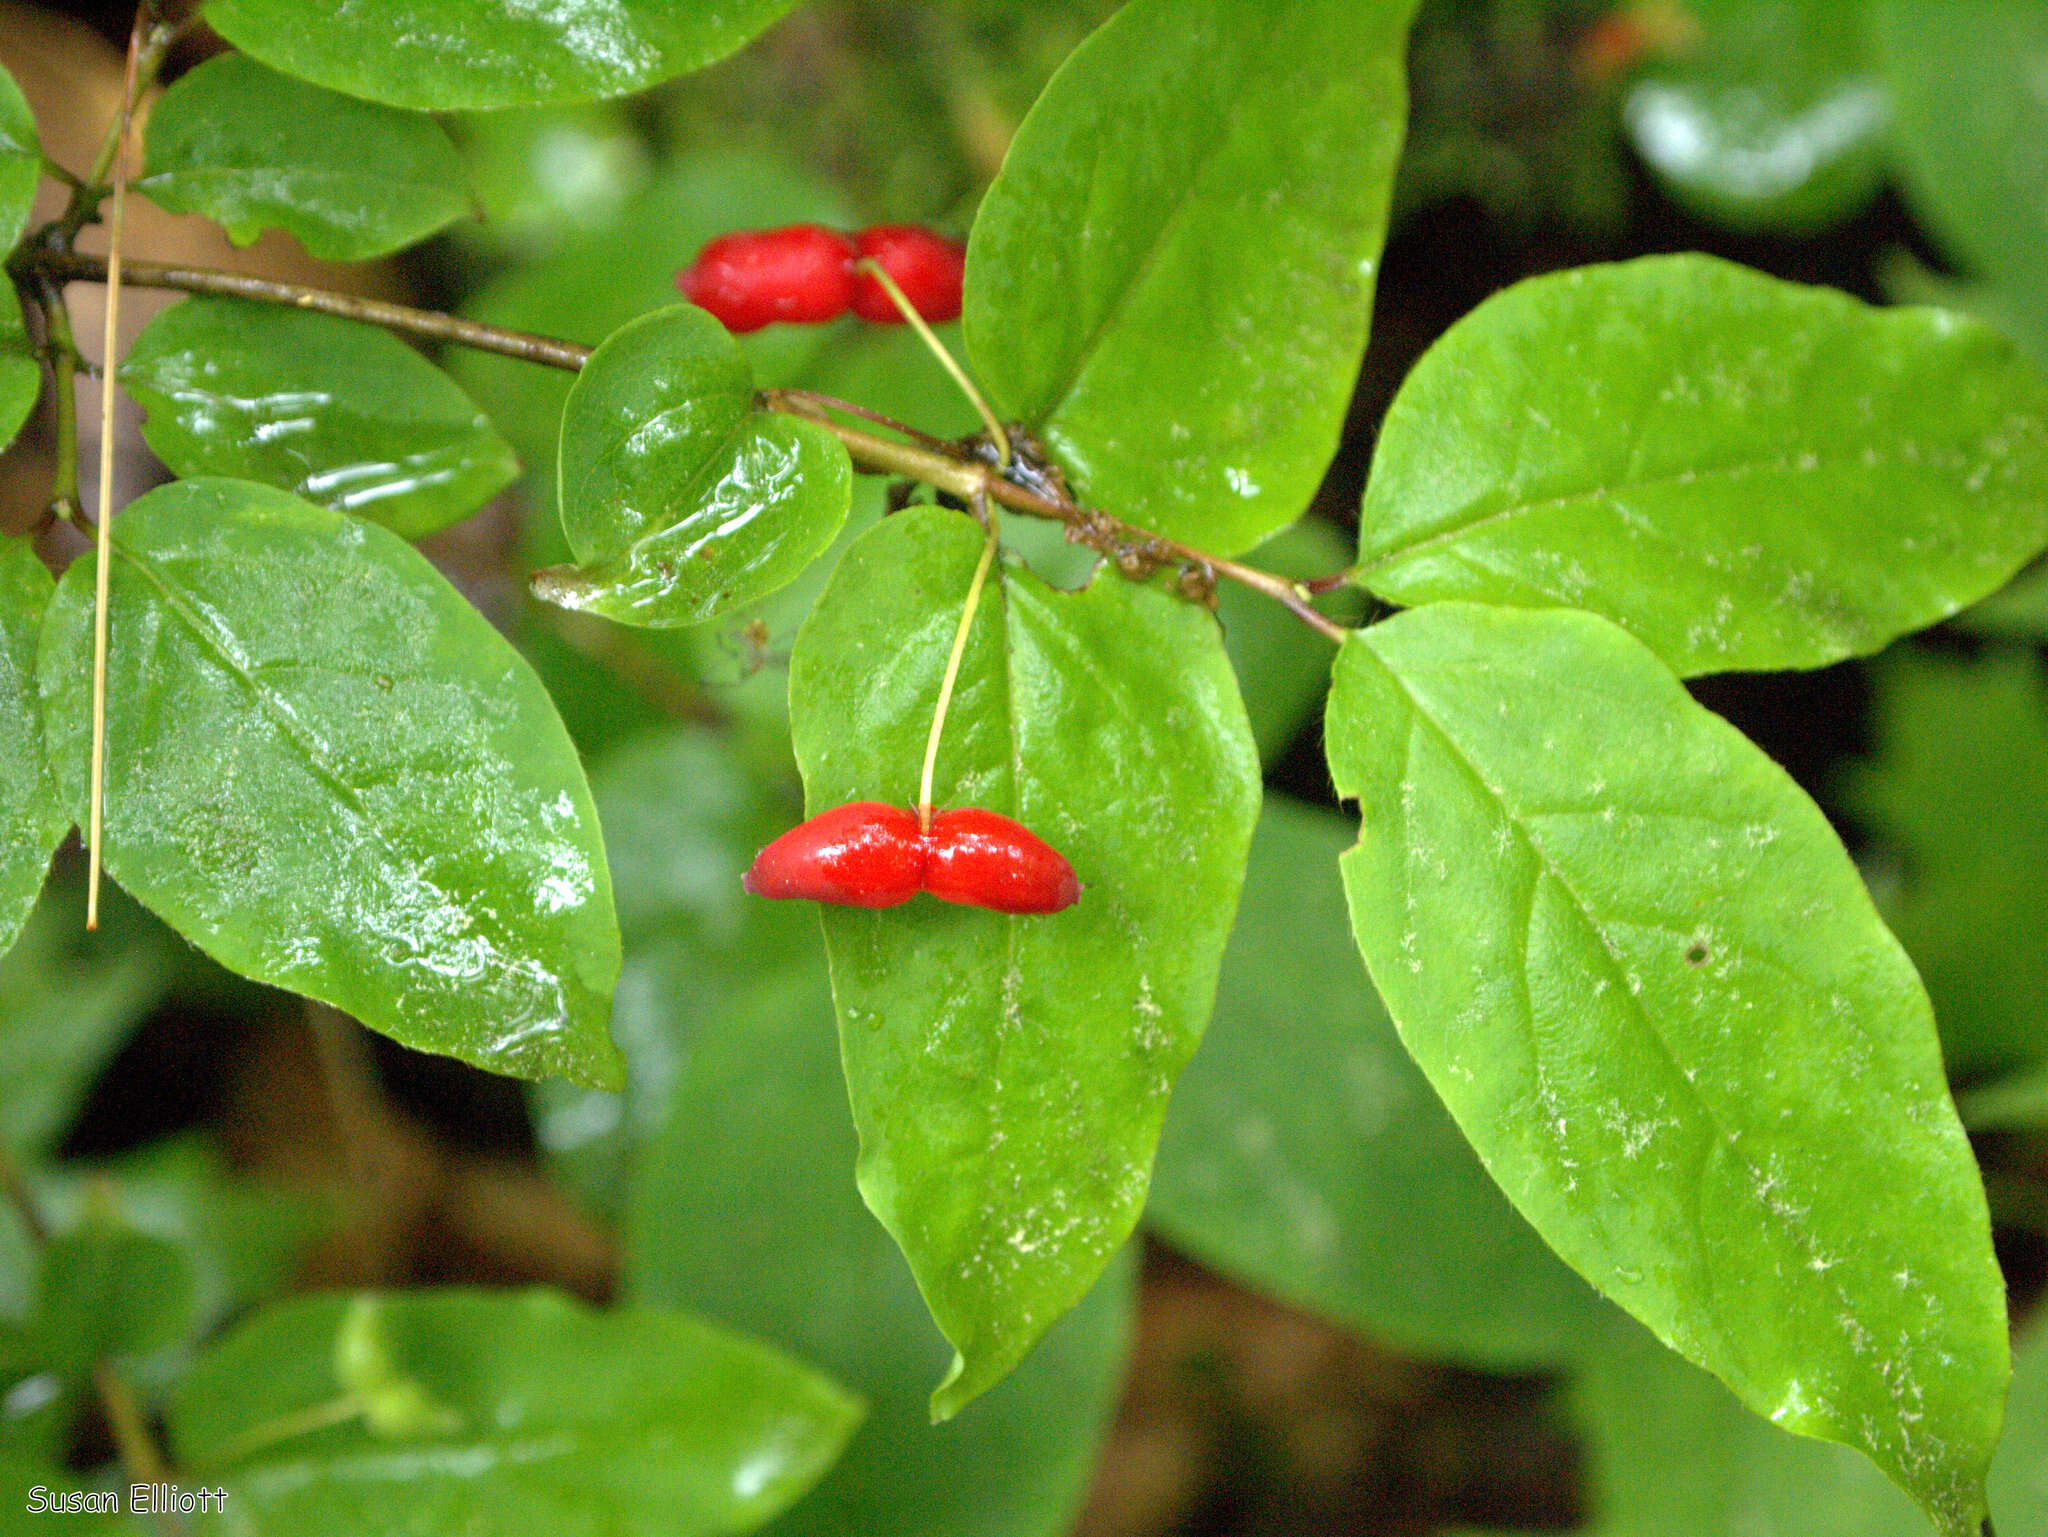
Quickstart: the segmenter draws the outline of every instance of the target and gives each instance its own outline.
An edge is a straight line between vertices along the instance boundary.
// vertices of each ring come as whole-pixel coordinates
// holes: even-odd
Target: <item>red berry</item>
[[[987,809],[968,808],[938,813],[931,825],[923,887],[940,899],[1012,914],[1046,914],[1062,910],[1077,901],[1081,889],[1069,861],[1019,823]]]
[[[874,802],[856,802],[835,807],[802,823],[761,850],[742,881],[747,893],[775,899],[803,899],[869,908],[891,907],[908,900],[920,889],[926,863],[924,840],[918,817],[907,809]]]
[[[821,226],[808,224],[725,235],[708,243],[691,266],[677,273],[677,286],[685,298],[710,312],[734,333],[752,332],[774,322],[813,323],[830,320],[845,312],[854,297],[854,246],[844,235]]]
[[[852,244],[858,257],[871,258],[897,284],[918,314],[928,322],[954,320],[961,313],[965,250],[961,244],[918,226],[878,226],[858,233]],[[902,324],[904,318],[878,280],[870,273],[856,273],[850,301],[853,312],[865,321]]]

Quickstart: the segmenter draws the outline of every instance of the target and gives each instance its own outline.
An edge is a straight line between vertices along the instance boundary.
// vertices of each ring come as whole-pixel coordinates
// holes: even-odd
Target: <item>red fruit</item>
[[[1081,891],[1070,862],[1018,822],[985,809],[967,808],[936,814],[928,836],[924,888],[943,900],[1011,914],[1048,914],[1073,905]]]
[[[677,286],[685,298],[710,312],[734,333],[752,332],[774,322],[813,323],[830,320],[845,312],[854,297],[854,246],[844,235],[821,226],[808,224],[726,235],[708,242],[690,267],[677,273]]]
[[[917,226],[879,226],[862,231],[852,241],[857,257],[871,258],[897,284],[918,314],[929,322],[952,320],[961,313],[965,250],[961,244]],[[856,273],[850,301],[852,310],[862,319],[879,323],[903,323],[903,317],[881,284],[871,273]]]
[[[747,893],[774,899],[803,899],[869,908],[892,907],[910,899],[920,888],[926,864],[924,839],[917,815],[903,808],[874,802],[856,802],[835,807],[802,823],[761,850],[742,881]]]

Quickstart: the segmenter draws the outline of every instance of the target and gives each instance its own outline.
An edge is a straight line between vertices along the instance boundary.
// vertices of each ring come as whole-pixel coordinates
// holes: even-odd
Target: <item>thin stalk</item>
[[[982,418],[991,439],[997,447],[1000,464],[1007,469],[1012,459],[1011,444],[1004,429],[971,378],[939,339],[890,275],[872,258],[863,257],[856,264],[856,269],[874,278],[931,353],[935,356]]]
[[[974,501],[976,515],[984,525],[986,536],[983,549],[964,601],[962,612],[942,679],[924,757],[917,807],[921,832],[929,833],[933,814],[932,797],[936,757],[972,622],[997,549],[998,539],[995,521],[988,508],[985,496],[977,494]]]
[[[364,1401],[360,1395],[352,1393],[262,1422],[216,1448],[190,1471],[202,1473],[209,1469],[228,1467],[257,1451],[358,1417],[364,1412]]]
[[[72,197],[50,232],[57,245],[66,251],[84,225],[95,216],[111,170],[123,149],[140,95],[155,78],[170,47],[182,29],[182,23],[149,20],[151,8],[147,3],[139,7],[132,27],[121,107],[99,146],[94,161],[83,178],[64,176],[73,188]]]
[[[110,580],[112,558],[113,468],[115,453],[115,392],[128,142],[131,114],[140,90],[141,57],[145,48],[146,7],[138,8],[131,31],[122,104],[112,137],[111,150],[89,179],[96,183],[112,168],[112,189],[101,370],[101,429],[98,450],[98,495],[96,511],[94,641],[92,675],[91,748],[89,775],[87,906],[85,928],[97,930],[103,857]],[[160,26],[146,30],[166,48],[171,32]]]
[[[570,371],[580,370],[593,349],[577,344],[383,301],[218,270],[139,261],[125,262],[123,276],[127,285],[237,298],[316,312],[371,324],[406,335],[458,344],[478,350]],[[105,282],[109,267],[103,258],[82,253],[50,252],[37,255],[37,266],[59,281]]]
[[[929,449],[942,450],[947,446],[945,442],[884,414],[839,398],[811,390],[787,388],[762,392],[766,395],[776,396],[792,414],[812,415],[821,420],[828,420],[822,412],[838,412],[896,432]]]
[[[37,305],[43,318],[46,346],[52,371],[56,420],[56,454],[48,506],[54,513],[91,534],[84,522],[79,493],[77,393],[76,386],[79,358],[70,323],[69,311],[60,287],[46,278],[36,282]]]
[[[765,390],[759,398],[763,407],[819,422],[839,438],[860,472],[916,480],[969,502],[979,494],[1013,512],[1063,522],[1083,541],[1107,552],[1119,547],[1146,548],[1234,580],[1275,600],[1328,639],[1341,641],[1344,631],[1313,608],[1308,596],[1336,582],[1296,583],[1133,528],[1102,513],[1042,497],[962,457],[948,445],[911,430],[915,442],[896,442],[835,420],[825,413],[838,404],[808,391]],[[377,300],[210,269],[131,261],[123,264],[124,281],[129,285],[238,298],[317,312],[572,372],[581,369],[593,350],[574,343]],[[37,277],[60,281],[105,281],[108,264],[96,256],[44,250],[35,252],[27,266]],[[877,414],[856,409],[854,414],[872,421]],[[898,430],[901,424],[879,420],[874,424]]]

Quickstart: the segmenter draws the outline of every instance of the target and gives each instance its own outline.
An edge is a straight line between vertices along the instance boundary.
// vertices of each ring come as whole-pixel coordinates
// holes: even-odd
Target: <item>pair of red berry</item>
[[[963,245],[918,226],[874,226],[851,237],[817,224],[801,224],[773,230],[740,232],[713,239],[675,280],[685,299],[709,311],[734,333],[752,332],[774,322],[822,323],[849,311],[876,324],[903,323],[903,317],[879,279],[856,267],[865,258],[891,278],[920,316],[928,321],[951,320],[960,314],[965,252]]]
[[[857,802],[836,807],[808,820],[762,849],[743,880],[746,892],[769,898],[794,898],[870,908],[894,907],[923,890],[946,901],[1012,914],[1048,914],[1068,907],[1079,897],[1080,885],[1068,861],[1015,820],[975,807],[936,813],[927,832],[916,812],[884,803]]]

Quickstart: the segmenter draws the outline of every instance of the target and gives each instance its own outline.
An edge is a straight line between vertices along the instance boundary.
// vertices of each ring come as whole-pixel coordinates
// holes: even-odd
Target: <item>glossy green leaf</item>
[[[828,188],[775,162],[727,155],[686,159],[668,168],[602,228],[570,241],[555,256],[484,287],[462,307],[470,318],[594,346],[641,315],[676,302],[675,275],[709,239],[734,229],[811,222],[846,225],[853,215]],[[450,369],[510,439],[528,470],[528,488],[540,508],[552,508],[562,415],[573,377],[512,359],[462,349],[451,360]],[[829,343],[832,327],[772,326],[735,340],[765,383],[787,384],[800,364]]]
[[[715,6],[666,0],[606,0],[601,4],[535,4],[528,0],[360,0],[310,16],[300,0],[210,0],[207,23],[230,42],[271,67],[340,91],[396,106],[437,110],[480,109],[590,100],[633,93],[716,61],[735,50],[789,9],[794,0],[724,0]]]
[[[2048,678],[2037,660],[2025,654],[1988,654],[1968,664],[1903,651],[1886,659],[1877,674],[1877,753],[1849,782],[1850,803],[1869,828],[1904,860],[1901,889],[1886,905],[1888,918],[1928,986],[1952,1071],[1974,1074],[2048,1060],[2048,925],[2042,920],[2048,883]]]
[[[142,430],[152,450],[179,476],[224,475],[280,487],[318,504],[369,519],[413,539],[466,518],[516,478],[519,464],[511,448],[459,388],[411,347],[375,327],[322,315],[224,299],[193,298],[164,310],[138,336],[121,368],[122,382],[147,413]]]
[[[678,999],[666,1020],[676,1087],[661,1124],[639,1156],[626,1231],[625,1293],[634,1301],[695,1309],[783,1346],[833,1372],[872,1403],[870,1418],[817,1490],[769,1529],[773,1537],[841,1537],[848,1533],[888,1533],[892,1537],[1058,1537],[1071,1529],[1120,1389],[1132,1307],[1132,1266],[1120,1259],[1014,1374],[942,1428],[929,1425],[928,1389],[949,1355],[891,1238],[862,1205],[853,1178],[856,1154],[823,959],[808,912],[751,902],[748,927],[716,947],[724,966],[719,997]]]
[[[33,1161],[52,1152],[96,1078],[133,1029],[162,997],[170,978],[171,960],[159,938],[161,932],[111,888],[103,890],[100,930],[86,931],[80,885],[67,883],[51,887],[29,919],[13,949],[0,959],[0,1145],[18,1164]]]
[[[1917,1498],[1946,1534],[1975,1534],[2007,1369],[2004,1299],[1976,1169],[1946,1093],[1931,1011],[1908,959],[1878,918],[1853,865],[1818,810],[1764,754],[1697,704],[1649,651],[1597,616],[1436,604],[1354,635],[1339,656],[1326,733],[1337,788],[1361,803],[1363,836],[1343,864],[1356,939],[1404,1040],[1506,1194],[1567,1263],[1783,1428],[1856,1446]]]
[[[1713,1378],[1689,1365],[1630,1322],[1617,1319],[1601,1349],[1591,1355],[1572,1391],[1571,1406],[1586,1441],[1585,1498],[1593,1516],[1588,1537],[1926,1537],[1927,1519],[1866,1461],[1843,1448],[1785,1434],[1749,1412]]]
[[[1001,411],[1035,424],[1087,500],[1135,523],[1224,555],[1249,548],[1301,515],[1336,448],[1365,340],[1405,113],[1404,46],[1413,0],[1134,0],[1073,53],[1021,127],[971,233],[963,320],[970,354]]]
[[[1284,754],[1304,726],[1318,715],[1328,685],[1331,651],[1328,641],[1275,602],[1235,582],[1219,584],[1217,609],[1228,655],[1238,678],[1261,759],[1269,764]],[[1346,568],[1351,557],[1342,536],[1326,522],[1304,520],[1274,537],[1248,557],[1248,564],[1295,579],[1329,576]],[[1343,623],[1354,623],[1363,617],[1364,604],[1355,589],[1340,589],[1319,599],[1319,606]]]
[[[2048,382],[1988,328],[1940,311],[1873,310],[1835,291],[1787,284],[1707,257],[1681,256],[1586,268],[1528,280],[1487,302],[1433,346],[1402,387],[1383,425],[1363,506],[1358,581],[1399,605],[1460,598],[1515,606],[1588,608],[1628,628],[1680,673],[1812,666],[1878,649],[1895,636],[1935,622],[2000,586],[2048,542]]]
[[[1009,568],[984,593],[968,640],[934,778],[938,806],[982,806],[1019,819],[1069,858],[1084,888],[1078,904],[1054,916],[1010,917],[921,897],[895,909],[823,911],[848,1082],[861,1139],[860,1190],[907,1255],[935,1319],[959,1354],[932,1407],[943,1418],[1003,1377],[1048,1327],[1083,1296],[1138,1218],[1167,1093],[1206,1025],[1259,797],[1258,763],[1213,618],[1198,607],[1111,576],[1069,595]],[[792,731],[811,813],[855,799],[912,800],[939,683],[983,538],[970,518],[926,507],[889,518],[849,550],[800,636],[791,665]]]
[[[89,1209],[82,1222],[58,1234],[43,1249],[36,1296],[27,1325],[41,1363],[67,1382],[86,1380],[96,1362],[146,1354],[173,1342],[192,1320],[196,1293],[191,1263],[178,1245],[140,1232],[115,1217]]]
[[[1935,6],[1917,0],[1875,0],[1869,11],[1877,60],[1895,98],[1894,146],[1909,199],[1954,253],[1985,276],[2019,285],[2048,304],[2048,95],[2040,84],[2048,63],[2048,7],[2039,0],[1950,0]]]
[[[278,73],[237,54],[224,54],[202,64],[173,84],[149,115],[144,169],[135,189],[173,212],[201,214],[220,224],[237,244],[250,244],[266,228],[284,229],[315,256],[336,261],[361,261],[416,243],[469,211],[470,195],[461,161],[446,133],[432,118],[366,102]],[[306,16],[300,30],[318,34],[324,26]]]
[[[824,1378],[768,1348],[694,1320],[639,1309],[597,1313],[545,1291],[493,1294],[450,1290],[384,1296],[367,1315],[361,1300],[335,1295],[297,1299],[260,1313],[200,1360],[173,1397],[170,1422],[177,1453],[228,1488],[228,1520],[203,1528],[317,1534],[374,1531],[471,1531],[555,1537],[705,1537],[751,1530],[796,1498],[831,1464],[861,1416],[858,1402]],[[293,1436],[265,1432],[342,1397],[345,1373],[360,1392],[364,1352],[376,1356],[386,1392],[407,1384],[436,1414],[379,1431],[359,1416]],[[343,1330],[367,1324],[374,1337],[343,1341]]]
[[[0,450],[11,444],[27,420],[41,392],[42,369],[27,331],[19,300],[11,285],[0,289]]]
[[[1878,189],[1889,109],[1887,92],[1865,63],[1862,8],[1835,0],[1689,0],[1684,11],[1698,34],[1636,75],[1623,96],[1623,118],[1637,151],[1677,200],[1734,229],[1813,232],[1856,212]]]
[[[1556,1365],[1600,1331],[1608,1310],[1511,1209],[1402,1047],[1357,959],[1336,864],[1357,830],[1348,818],[1269,797],[1254,840],[1238,924],[1226,953],[1214,1018],[1202,1047],[1177,1086],[1160,1145],[1147,1221],[1178,1247],[1251,1287],[1418,1354],[1500,1370]]]
[[[605,340],[579,373],[565,403],[558,467],[562,525],[579,568],[544,572],[535,581],[536,594],[555,604],[646,627],[694,625],[783,588],[830,546],[849,512],[852,472],[845,448],[820,424],[757,408],[752,370],[722,325],[697,306],[678,305],[639,318]]]
[[[0,68],[0,250],[11,252],[23,234],[42,174],[41,147],[32,111],[11,74]]]
[[[26,541],[0,538],[0,841],[0,949],[1,953],[14,943],[45,885],[53,852],[73,822],[46,769],[42,712],[35,681],[37,637],[56,585]]]
[[[115,879],[231,971],[327,1001],[406,1044],[502,1072],[616,1085],[620,1064],[604,1030],[619,951],[603,848],[583,774],[552,705],[527,665],[425,560],[389,532],[246,481],[178,481],[132,503],[114,530],[105,862]],[[62,793],[82,814],[87,762],[92,570],[77,562],[61,586],[44,632],[40,665],[53,768]]]

